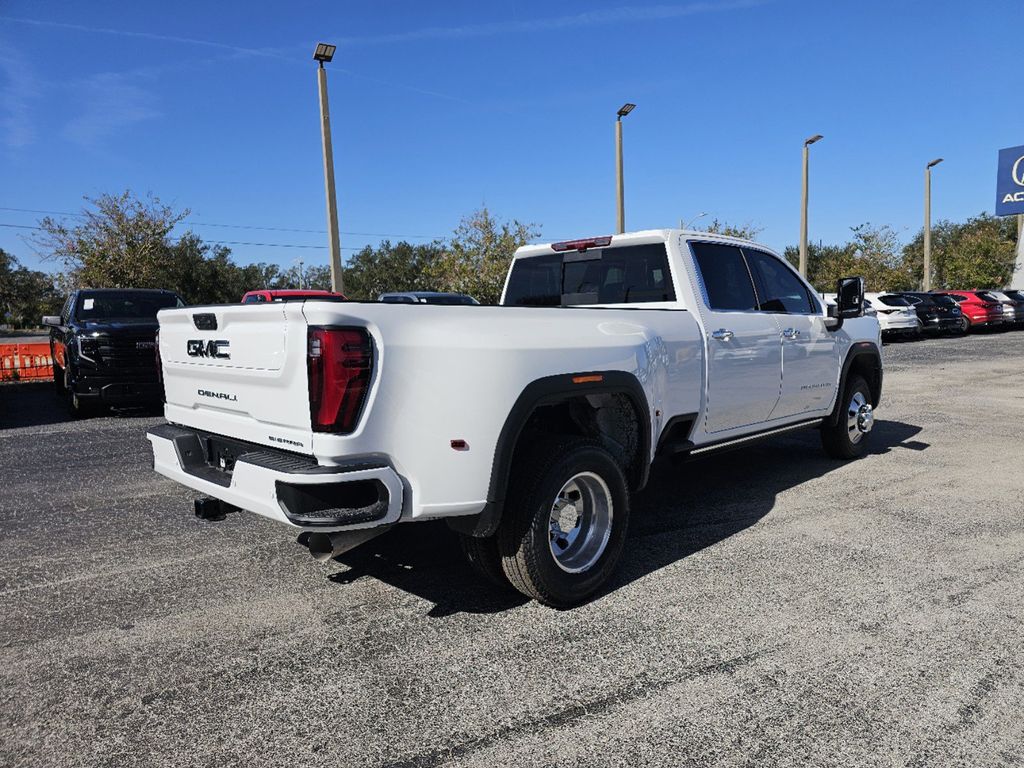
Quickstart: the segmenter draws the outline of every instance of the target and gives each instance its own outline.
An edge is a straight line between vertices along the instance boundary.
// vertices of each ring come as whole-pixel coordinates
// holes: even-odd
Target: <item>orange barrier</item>
[[[29,343],[27,344],[0,344],[0,381],[14,381],[52,378],[52,363],[49,343]]]

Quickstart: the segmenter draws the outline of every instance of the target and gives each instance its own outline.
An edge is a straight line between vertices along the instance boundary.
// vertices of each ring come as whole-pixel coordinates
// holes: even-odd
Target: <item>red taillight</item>
[[[557,252],[561,252],[575,250],[581,252],[593,247],[605,247],[611,245],[611,236],[598,237],[566,241],[558,242],[551,245],[552,249]]]
[[[310,408],[312,430],[319,432],[348,433],[354,430],[368,390],[372,364],[372,353],[369,335],[363,328],[310,328],[308,334],[308,373]]]

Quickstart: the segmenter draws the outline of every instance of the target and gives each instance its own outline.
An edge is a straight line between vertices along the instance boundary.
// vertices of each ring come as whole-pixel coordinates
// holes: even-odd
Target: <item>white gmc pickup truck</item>
[[[398,523],[443,518],[460,534],[467,557],[478,572],[554,607],[568,607],[591,597],[614,570],[624,545],[632,492],[643,487],[656,457],[697,455],[800,428],[818,428],[828,454],[850,460],[864,453],[883,386],[878,321],[862,315],[862,279],[839,280],[837,304],[825,309],[811,286],[778,255],[749,241],[681,230],[655,230],[522,248],[514,256],[500,306],[449,306],[325,301],[198,307],[160,311],[159,349],[168,423],[149,430],[156,471],[212,498],[197,501],[197,515],[231,507],[253,511],[300,530],[313,555],[325,560]]]

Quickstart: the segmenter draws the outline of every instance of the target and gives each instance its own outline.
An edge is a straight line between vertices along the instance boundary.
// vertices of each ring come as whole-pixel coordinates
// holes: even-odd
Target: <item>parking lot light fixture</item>
[[[617,232],[621,234],[625,229],[624,210],[624,192],[622,138],[622,118],[629,114],[637,106],[632,103],[626,103],[617,111],[616,128],[616,167],[617,197]]]
[[[680,220],[680,228],[686,230],[690,230],[695,222],[699,219],[709,215],[705,212],[701,212],[695,216],[684,226],[682,220]]]
[[[802,162],[802,198],[799,255],[799,273],[806,278],[807,274],[808,204],[809,158],[809,146],[824,138],[822,134],[816,134],[806,139],[803,145]]]
[[[313,58],[319,63],[317,71],[321,125],[328,228],[329,252],[330,259],[332,291],[340,293],[344,293],[344,285],[340,252],[339,233],[331,131],[328,100],[327,79],[324,63],[332,60],[337,46],[319,42],[315,49]]]
[[[319,62],[321,67],[326,62],[332,61],[334,54],[336,50],[336,46],[324,43],[318,43],[314,52],[314,59]]]
[[[930,224],[931,218],[930,212],[931,206],[931,169],[943,161],[943,158],[938,158],[927,163],[925,170],[924,228],[923,234],[924,246],[922,290],[931,291],[931,228]]]

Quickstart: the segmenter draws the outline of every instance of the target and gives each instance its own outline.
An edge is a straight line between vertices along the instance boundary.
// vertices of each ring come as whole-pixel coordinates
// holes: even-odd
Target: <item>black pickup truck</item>
[[[163,390],[159,375],[155,343],[158,326],[156,315],[160,309],[185,306],[180,298],[171,291],[136,289],[82,289],[72,293],[65,302],[60,316],[44,316],[43,323],[50,327],[50,340],[54,382],[59,395],[65,398],[71,414],[77,417],[90,415],[105,406],[155,403],[163,400]]]

